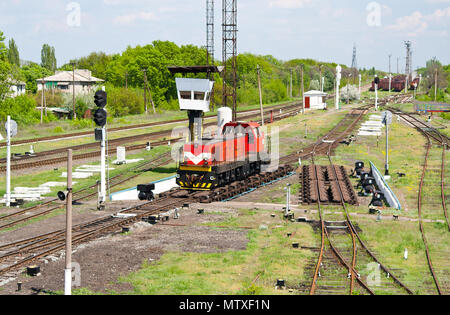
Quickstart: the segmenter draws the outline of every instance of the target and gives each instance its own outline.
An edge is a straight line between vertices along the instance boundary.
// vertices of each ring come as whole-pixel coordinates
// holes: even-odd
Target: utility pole
[[[144,74],[144,99],[145,109],[145,113],[148,114],[147,97],[147,93],[146,95],[147,91],[146,70],[144,69],[142,70]]]
[[[42,80],[42,89],[41,93],[42,91],[41,100],[41,124],[43,123],[43,119],[44,105],[44,99],[45,95],[44,97],[45,82],[46,81]]]
[[[65,267],[65,295],[71,295],[72,283],[72,191],[72,150],[69,148],[68,153],[67,175],[68,173],[67,182],[67,190],[68,188],[66,203],[66,244]]]
[[[305,101],[304,92],[305,94],[304,87],[304,67],[302,63],[301,65],[301,78],[302,100],[302,114],[306,113],[305,112]]]
[[[258,84],[259,91],[260,103],[261,121],[261,126],[264,126],[264,116],[263,105],[262,92],[261,81],[260,72],[261,70],[259,65],[257,65]]]
[[[145,69],[143,70],[144,74],[145,84],[146,88],[148,91],[150,99],[150,101],[152,104],[152,106],[154,114],[156,114],[155,104],[154,104],[151,91],[149,85],[147,77],[147,70]],[[145,101],[146,107],[145,105],[146,111],[146,115],[148,112],[146,98]]]
[[[435,95],[434,100],[436,103],[437,99],[437,93],[438,77],[438,70],[436,66],[435,73]]]
[[[125,88],[128,89],[128,73],[126,70],[125,77]]]
[[[72,63],[73,73],[73,83],[72,81],[73,85],[73,120],[76,120],[77,116],[76,117],[75,104],[75,63]]]
[[[319,69],[320,67],[320,91],[324,92],[323,91],[323,86],[322,73],[322,69],[323,65],[320,65]]]
[[[363,75],[359,74],[359,94],[361,95],[362,90],[361,89],[362,80],[362,76]]]
[[[6,207],[10,207],[11,201],[11,120],[10,116],[7,116],[7,161],[6,182]]]
[[[391,66],[391,60],[392,54],[389,54],[389,94],[391,93],[392,81]]]
[[[349,79],[347,83],[347,104],[348,106],[350,102],[349,101],[350,96],[349,93],[349,85],[351,80],[350,79],[352,76],[351,72],[349,75]]]
[[[290,97],[292,100],[293,96],[293,71],[291,68],[290,73]]]
[[[339,64],[336,68],[336,98],[335,105],[337,110],[341,109],[340,108],[340,97],[339,92],[340,88],[340,84],[342,76],[341,72],[342,70],[342,68]]]
[[[375,110],[378,111],[378,89],[379,79],[377,75],[375,75]]]

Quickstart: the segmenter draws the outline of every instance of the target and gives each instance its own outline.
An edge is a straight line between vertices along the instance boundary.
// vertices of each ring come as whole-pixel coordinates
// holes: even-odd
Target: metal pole
[[[378,110],[378,84],[375,84],[375,108],[377,112]]]
[[[389,176],[389,126],[387,122],[387,117],[386,120],[386,167],[385,176]]]
[[[437,99],[437,92],[438,76],[438,70],[436,67],[435,72],[435,96],[434,100],[436,103]]]
[[[288,217],[288,215],[290,211],[290,188],[291,190],[290,186],[292,185],[288,184],[286,190],[287,194],[286,195],[286,206],[285,217]]]
[[[7,132],[7,163],[6,182],[6,207],[10,207],[11,201],[11,120],[10,116],[7,116],[7,127],[8,125]]]
[[[389,58],[389,93],[391,93],[391,84],[392,80],[391,69],[391,59],[392,55],[390,53]]]
[[[322,93],[323,91],[323,86],[322,73],[322,69],[323,65],[322,65],[318,68],[320,68],[320,89]]]
[[[76,120],[77,116],[76,117],[75,102],[75,65],[76,64],[72,63],[73,69],[73,83],[72,81],[73,85],[73,120]]]
[[[301,66],[301,79],[302,83],[301,81],[302,87],[302,100],[303,98],[302,107],[302,114],[306,113],[305,112],[305,105],[304,88],[304,72],[303,63]]]
[[[43,79],[42,84],[42,89],[41,93],[42,91],[41,100],[41,125],[43,122],[43,118],[44,102],[44,90],[45,82]]]
[[[359,93],[361,96],[361,90],[362,76],[363,75],[359,74]]]
[[[71,295],[72,281],[72,151],[70,148],[68,151],[68,167],[67,187],[68,191],[66,209],[67,207],[66,216],[66,245],[65,268],[65,295]]]
[[[145,113],[148,114],[147,97],[146,98],[147,86],[147,82],[146,71],[145,69],[141,70],[144,72],[144,85],[145,83],[144,90],[144,97],[145,109]]]
[[[293,72],[292,74],[293,70],[291,68],[290,79],[290,96],[291,100],[293,96]]]
[[[259,65],[257,65],[258,84],[259,90],[260,103],[261,121],[261,126],[264,126],[264,116],[263,105],[262,92],[261,81],[260,72],[261,70]]]
[[[101,152],[101,204],[104,204],[106,201],[106,127],[105,125],[102,129],[102,133]]]

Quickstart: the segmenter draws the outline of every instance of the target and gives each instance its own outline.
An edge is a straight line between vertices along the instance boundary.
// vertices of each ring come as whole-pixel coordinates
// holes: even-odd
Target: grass
[[[294,240],[304,244],[309,244],[312,239],[312,229],[307,225],[285,223],[279,218],[271,219],[267,230],[254,229],[248,233],[248,242],[247,249],[243,251],[230,251],[223,253],[202,254],[185,252],[173,252],[167,253],[156,263],[144,263],[141,270],[121,279],[125,282],[130,282],[134,288],[132,294],[153,295],[165,294],[170,295],[206,295],[217,294],[221,295],[252,294],[286,294],[286,291],[276,291],[274,288],[277,278],[286,279],[288,285],[294,286],[301,279],[303,270],[310,255],[308,251],[293,250],[290,245]],[[267,222],[271,212],[267,211],[260,211],[240,210],[238,217],[229,217],[224,222],[214,223],[232,229],[242,226],[257,226]],[[288,231],[295,232],[293,239],[285,237]],[[258,280],[254,281],[259,276]]]
[[[61,167],[57,171],[53,170],[34,174],[17,176],[12,176],[12,187],[37,187],[44,183],[52,181],[59,182],[66,182],[65,178],[60,177],[62,172],[66,172],[67,168]],[[167,177],[175,171],[174,165],[168,165],[143,174],[143,175],[135,179],[134,181],[151,181],[161,179]],[[169,151],[169,147],[167,146],[156,148],[149,152],[145,151],[135,154],[126,156],[129,159],[145,158],[148,161]],[[73,179],[77,182],[74,186],[74,191],[77,191],[95,184],[99,177],[99,174],[95,174],[93,177],[86,179]],[[110,178],[120,174],[128,172],[138,164],[124,165],[119,165],[119,166],[110,164],[110,167],[115,169],[110,171]],[[6,181],[5,177],[0,177],[0,195],[6,194],[5,185]],[[58,191],[64,189],[64,187],[54,187],[49,195],[45,195],[54,197]],[[120,190],[124,187],[129,188],[129,182],[112,189],[115,191]],[[92,163],[91,164],[97,165],[100,163]],[[30,203],[25,206],[30,206]]]
[[[41,125],[39,124],[28,126],[19,126],[19,134],[15,140],[20,140],[38,137],[42,137],[68,134],[76,132],[90,131],[94,128],[94,124],[91,122],[84,122],[63,120]],[[128,116],[116,118],[111,118],[107,121],[110,128],[120,127],[139,124],[164,121],[169,120],[185,119],[187,114],[183,111],[176,110],[172,111],[166,111],[162,113],[145,115],[145,114]],[[259,104],[241,104],[238,109],[242,111],[254,109],[259,109]],[[288,103],[294,101],[298,101],[298,98],[286,101],[262,105],[265,107],[274,106]],[[208,114],[208,116],[213,116],[217,114],[216,110]]]

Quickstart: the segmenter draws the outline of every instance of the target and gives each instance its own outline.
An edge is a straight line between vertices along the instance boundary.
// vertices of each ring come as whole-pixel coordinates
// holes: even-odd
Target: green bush
[[[81,129],[94,128],[95,126],[94,122],[92,120],[82,119],[76,119],[78,120],[72,121],[72,126],[76,129]]]
[[[22,95],[15,98],[8,98],[0,103],[0,120],[6,121],[8,115],[10,115],[13,120],[22,125],[36,123],[40,122],[41,115],[40,111],[36,110],[36,102],[34,98],[30,96],[26,95]],[[44,116],[44,122],[49,122],[57,120],[57,119],[52,113],[48,112],[48,116]]]
[[[111,117],[120,117],[130,115],[142,114],[145,109],[143,95],[141,96],[137,89],[115,88],[107,88],[108,96],[108,102],[107,109]],[[149,101],[148,104],[149,108],[151,108],[151,104]]]

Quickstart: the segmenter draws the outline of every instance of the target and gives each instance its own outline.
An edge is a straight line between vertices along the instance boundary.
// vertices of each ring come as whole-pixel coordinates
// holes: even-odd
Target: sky
[[[389,63],[388,55],[392,54],[392,70],[396,71],[398,58],[401,72],[405,67],[406,52],[404,42],[408,40],[412,42],[414,69],[424,66],[427,60],[436,57],[444,64],[450,64],[450,0],[392,0],[388,1],[344,0],[236,0],[238,4],[238,53],[248,52],[261,55],[271,55],[284,61],[296,58],[310,58],[322,61],[351,65],[354,43],[357,48],[357,58],[360,69],[374,67],[387,72]],[[55,47],[58,67],[73,59],[85,56],[94,51],[102,51],[108,53],[122,53],[128,46],[145,45],[155,40],[169,40],[181,45],[190,44],[206,46],[206,0],[80,0],[76,1],[54,0],[0,0],[0,27],[7,39],[14,38],[19,49],[21,59],[39,62],[42,45],[49,44]],[[221,33],[222,15],[222,1],[216,0],[215,54],[217,59],[221,59],[222,49]]]

